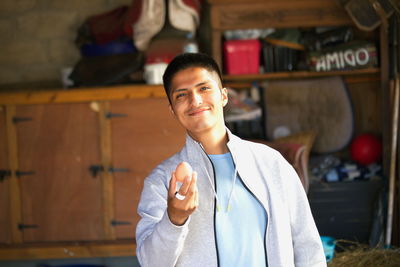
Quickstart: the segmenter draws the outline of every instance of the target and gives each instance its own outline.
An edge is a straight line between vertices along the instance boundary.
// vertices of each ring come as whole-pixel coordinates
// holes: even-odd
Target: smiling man
[[[232,134],[224,125],[223,108],[228,102],[227,89],[223,88],[220,70],[212,58],[203,54],[183,54],[176,57],[168,66],[163,77],[164,85],[170,104],[170,111],[187,132],[186,143],[182,150],[157,166],[145,180],[138,211],[141,217],[136,229],[137,255],[141,266],[251,266],[280,266],[284,267],[297,266],[326,266],[322,245],[300,180],[291,165],[276,151],[264,145],[243,140]],[[192,177],[186,177],[181,187],[177,188],[176,166],[183,161],[189,163],[193,169]]]

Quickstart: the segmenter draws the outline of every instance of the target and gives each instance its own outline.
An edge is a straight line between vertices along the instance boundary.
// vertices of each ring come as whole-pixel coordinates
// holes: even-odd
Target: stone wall
[[[30,87],[34,88],[61,87],[61,69],[75,64],[80,58],[79,50],[74,43],[76,36],[77,30],[87,17],[105,12],[122,5],[129,5],[132,0],[0,0],[0,89],[13,89]]]

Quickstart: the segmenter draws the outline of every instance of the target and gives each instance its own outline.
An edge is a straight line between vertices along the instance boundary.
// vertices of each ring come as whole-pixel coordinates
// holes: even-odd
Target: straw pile
[[[359,244],[354,244],[354,245],[346,249],[342,252],[336,253],[333,259],[330,264],[327,265],[330,267],[376,267],[400,267],[400,248],[392,249],[370,248],[368,246]]]

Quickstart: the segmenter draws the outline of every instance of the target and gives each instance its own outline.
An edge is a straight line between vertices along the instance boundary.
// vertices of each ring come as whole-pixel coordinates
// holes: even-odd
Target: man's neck
[[[210,131],[203,133],[189,133],[190,136],[195,140],[201,143],[204,149],[207,154],[224,154],[228,152],[229,152],[227,145],[228,139],[228,135],[226,131],[225,126],[223,129]]]

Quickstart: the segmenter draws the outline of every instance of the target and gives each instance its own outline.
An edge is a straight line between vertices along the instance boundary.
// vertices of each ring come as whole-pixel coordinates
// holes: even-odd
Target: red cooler
[[[227,74],[259,74],[260,58],[260,49],[261,47],[259,39],[251,39],[249,40],[230,40],[224,42],[224,57],[225,69]]]

